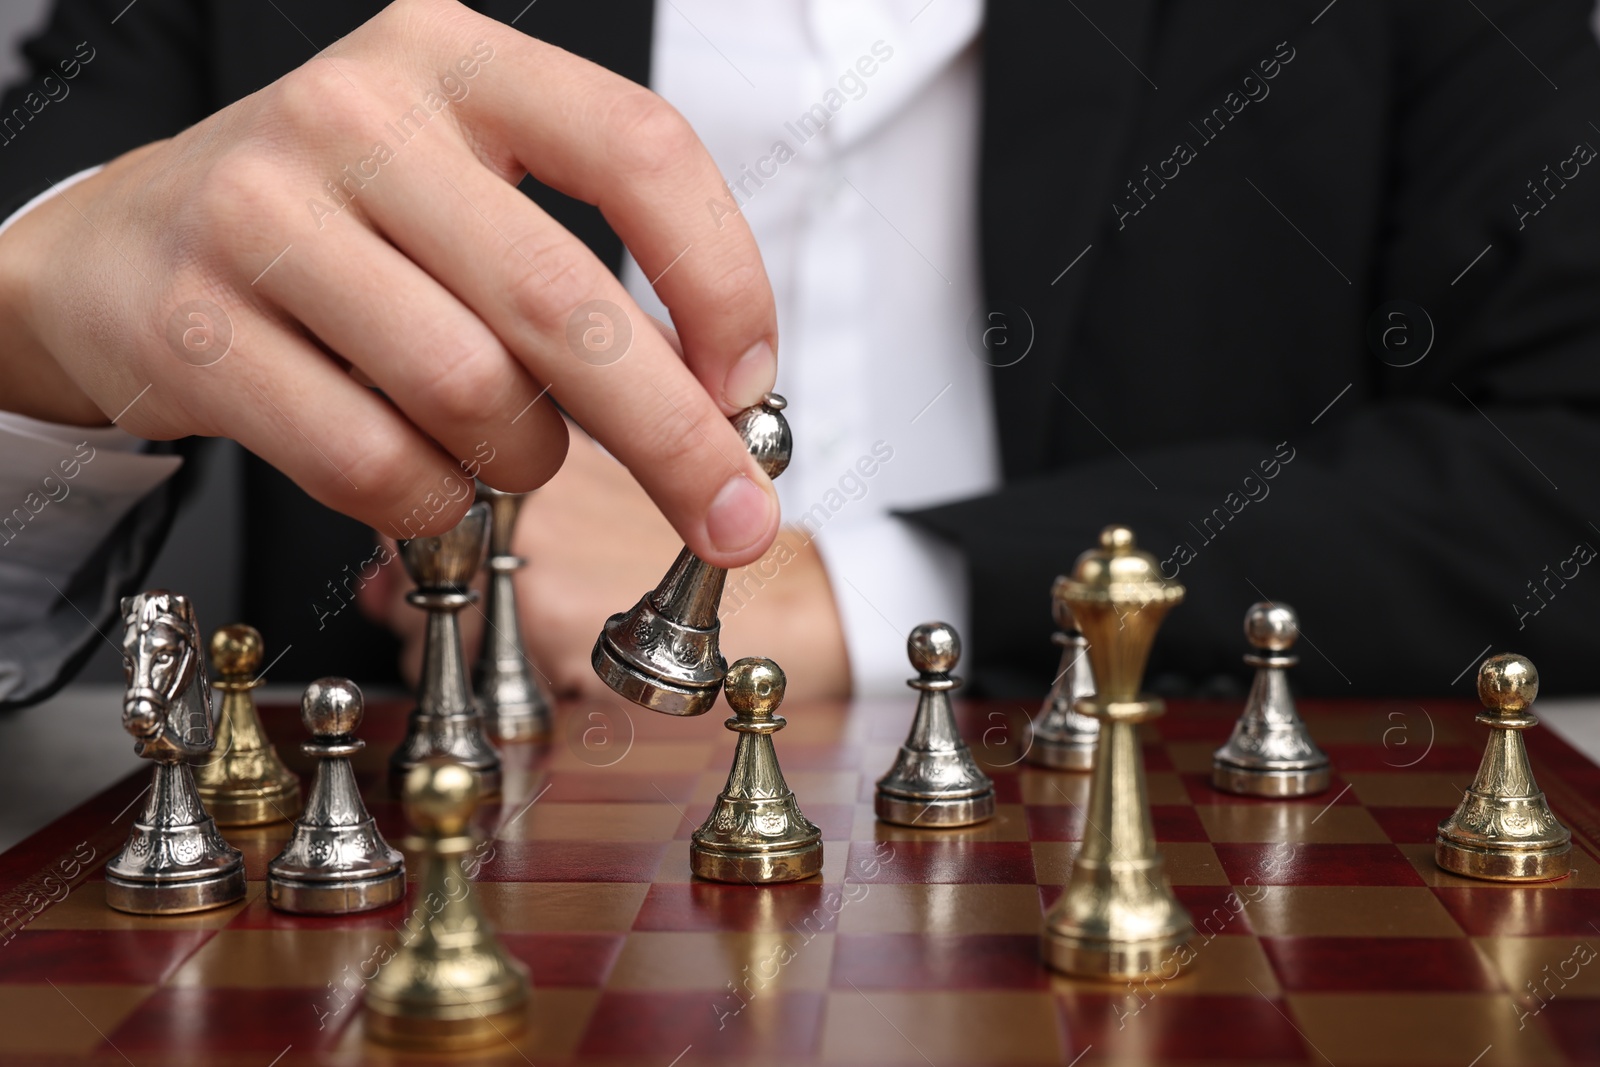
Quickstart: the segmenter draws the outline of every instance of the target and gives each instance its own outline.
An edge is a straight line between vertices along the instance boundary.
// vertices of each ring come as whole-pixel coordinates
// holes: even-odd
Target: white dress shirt
[[[657,0],[651,86],[688,118],[712,153],[758,241],[776,294],[780,334],[778,391],[787,396],[796,449],[790,469],[776,482],[786,523],[809,530],[821,551],[840,610],[857,693],[899,693],[908,674],[903,642],[913,625],[933,618],[966,625],[966,580],[958,554],[889,514],[982,493],[999,484],[998,451],[985,366],[967,347],[964,327],[980,303],[976,213],[981,0],[796,0],[754,6],[745,0]],[[29,631],[71,576],[137,501],[172,474],[181,460],[130,452],[139,443],[118,429],[83,431],[0,414],[0,501],[24,500],[43,453],[90,439],[99,453],[73,484],[73,493],[34,516],[27,531],[0,547],[0,698],[26,688]],[[642,308],[664,319],[669,316],[630,256],[622,280]]]
[[[998,450],[985,366],[967,347],[964,327],[981,302],[977,226],[980,0],[804,0],[755,6],[746,0],[657,0],[651,86],[685,115],[709,149],[756,237],[776,296],[780,337],[778,391],[787,397],[796,450],[790,468],[776,482],[786,523],[811,530],[827,568],[842,620],[857,694],[904,693],[906,636],[916,623],[941,618],[963,629],[967,615],[966,580],[959,554],[889,513],[985,493],[999,484]],[[667,313],[631,257],[621,276],[643,309],[664,318]],[[760,589],[729,591],[724,614]]]

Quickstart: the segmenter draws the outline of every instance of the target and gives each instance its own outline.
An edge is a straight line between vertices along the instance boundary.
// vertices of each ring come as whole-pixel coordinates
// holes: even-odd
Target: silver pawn
[[[154,762],[153,780],[123,848],[105,865],[105,901],[110,907],[128,913],[154,915],[192,912],[230,904],[245,897],[246,885],[242,853],[225,842],[202,802],[191,763],[213,752],[215,745],[204,650],[192,604],[182,596],[158,589],[122,599],[125,629],[123,647],[129,677],[122,712],[123,727],[136,739],[135,754]]]
[[[995,793],[992,781],[981,769],[957,730],[950,694],[961,682],[950,674],[960,658],[960,640],[954,628],[943,622],[921,623],[908,635],[907,653],[919,676],[906,684],[920,692],[912,727],[889,772],[877,782],[875,809],[878,818],[890,824],[921,827],[956,827],[982,822],[995,814]]]
[[[1299,660],[1288,652],[1299,636],[1297,615],[1289,605],[1267,601],[1252,605],[1245,618],[1244,633],[1257,652],[1244,655],[1244,662],[1257,670],[1245,707],[1228,742],[1214,753],[1212,783],[1220,791],[1252,796],[1305,796],[1327,790],[1331,775],[1329,758],[1317,745],[1297,712],[1285,672]]]
[[[683,717],[703,714],[714,705],[728,668],[719,646],[718,612],[728,571],[707,564],[685,546],[657,587],[628,611],[609,616],[593,648],[590,661],[598,676],[620,696],[650,710]],[[782,413],[787,403],[781,395],[768,392],[761,403],[737,413],[731,422],[768,477],[775,478],[787,467],[792,453],[792,432]]]
[[[417,705],[410,714],[407,735],[390,758],[390,780],[396,794],[408,771],[430,757],[444,755],[478,772],[484,797],[500,793],[501,760],[485,735],[482,714],[475,700],[464,659],[458,613],[478,599],[477,592],[467,587],[485,559],[490,506],[476,502],[456,527],[440,536],[398,541],[399,553],[406,571],[418,587],[407,594],[408,602],[428,613]]]
[[[1075,705],[1078,700],[1094,696],[1095,685],[1091,667],[1086,655],[1087,641],[1077,627],[1069,606],[1060,594],[1061,579],[1052,590],[1053,612],[1058,628],[1052,640],[1063,648],[1058,674],[1039,712],[1031,722],[1032,738],[1026,757],[1031,764],[1054,769],[1085,771],[1092,769],[1099,736],[1099,720],[1076,712]]]
[[[532,741],[547,738],[551,731],[550,700],[532,674],[522,639],[514,583],[515,572],[527,563],[512,550],[516,517],[527,495],[502,492],[479,482],[476,499],[489,505],[491,513],[490,546],[487,566],[490,571],[485,613],[488,625],[473,680],[487,731],[492,738],[511,741]]]
[[[345,914],[379,908],[404,897],[404,857],[384,840],[360,796],[350,759],[366,745],[353,736],[363,717],[363,695],[354,682],[330,676],[311,683],[302,694],[301,720],[314,739],[302,744],[302,752],[319,759],[309,797],[285,848],[268,864],[268,899],[273,908],[303,914]]]

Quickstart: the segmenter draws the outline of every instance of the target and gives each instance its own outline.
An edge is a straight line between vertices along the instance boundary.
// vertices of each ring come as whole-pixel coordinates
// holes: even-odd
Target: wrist
[[[109,419],[71,377],[46,344],[37,324],[41,301],[71,299],[63,293],[52,293],[40,283],[54,275],[42,266],[57,261],[53,237],[73,226],[60,210],[71,206],[46,201],[29,205],[25,214],[13,217],[0,235],[0,340],[0,409],[48,422],[86,426],[104,426]]]

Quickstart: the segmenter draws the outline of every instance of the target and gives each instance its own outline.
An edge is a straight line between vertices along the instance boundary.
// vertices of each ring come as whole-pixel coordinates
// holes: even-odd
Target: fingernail
[[[751,346],[729,371],[723,389],[723,399],[731,407],[740,410],[756,405],[775,385],[777,369],[776,357],[770,345],[765,339]]]
[[[735,475],[726,482],[712,502],[707,517],[707,533],[712,543],[719,551],[734,552],[747,547],[763,536],[771,525],[771,511],[774,505],[772,498],[745,475]]]

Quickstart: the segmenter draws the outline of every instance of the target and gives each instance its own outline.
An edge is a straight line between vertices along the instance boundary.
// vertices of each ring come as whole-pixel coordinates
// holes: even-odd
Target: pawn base
[[[876,796],[875,811],[879,820],[890,824],[918,828],[950,828],[976,824],[990,819],[995,814],[995,795],[992,789],[973,796],[951,798],[911,799],[879,791]]]
[[[285,787],[266,792],[232,794],[200,788],[200,796],[207,812],[218,826],[237,827],[261,825],[294,820],[302,809],[302,799],[298,782],[290,782]]]
[[[1135,941],[1116,941],[1080,937],[1047,928],[1041,938],[1042,955],[1048,967],[1063,973],[1084,978],[1117,981],[1157,974],[1169,980],[1176,977],[1184,965],[1181,951],[1189,942],[1188,932],[1170,937]]]
[[[1237,795],[1271,797],[1295,797],[1318,794],[1328,789],[1331,779],[1331,767],[1326,764],[1316,767],[1282,770],[1262,770],[1246,768],[1220,760],[1214,760],[1211,783],[1219,791]]]
[[[186,881],[157,883],[122,879],[107,873],[105,880],[105,899],[108,906],[118,911],[141,915],[172,915],[208,910],[229,905],[242,900],[246,893],[245,875],[242,864],[206,878]]]
[[[268,901],[274,909],[296,914],[335,915],[362,912],[383,907],[401,900],[405,894],[405,874],[404,867],[374,878],[343,882],[295,880],[268,875]]]
[[[1549,849],[1533,851],[1489,849],[1451,841],[1441,836],[1436,840],[1435,859],[1439,867],[1452,873],[1476,879],[1496,881],[1551,881],[1563,878],[1570,874],[1570,841]]]
[[[1084,742],[1077,742],[1054,740],[1035,734],[1030,748],[1025,758],[1031,765],[1060,770],[1083,771],[1092,770],[1098,745],[1097,738]]]
[[[754,853],[742,851],[724,850],[694,842],[690,848],[691,870],[698,877],[720,882],[761,884],[797,881],[819,874],[823,864],[823,843],[819,840],[796,848],[779,851]]]
[[[526,1026],[526,995],[513,1005],[478,1011],[476,1005],[466,1005],[471,1014],[449,1018],[416,1017],[388,1013],[386,1005],[378,1008],[369,997],[365,1021],[365,1032],[368,1039],[390,1046],[423,1051],[455,1051],[495,1045],[518,1036]]]
[[[646,709],[675,716],[695,716],[703,714],[713,707],[721,690],[721,678],[707,688],[678,685],[644,674],[621,657],[604,633],[597,640],[591,655],[591,665],[604,683],[621,697]]]

